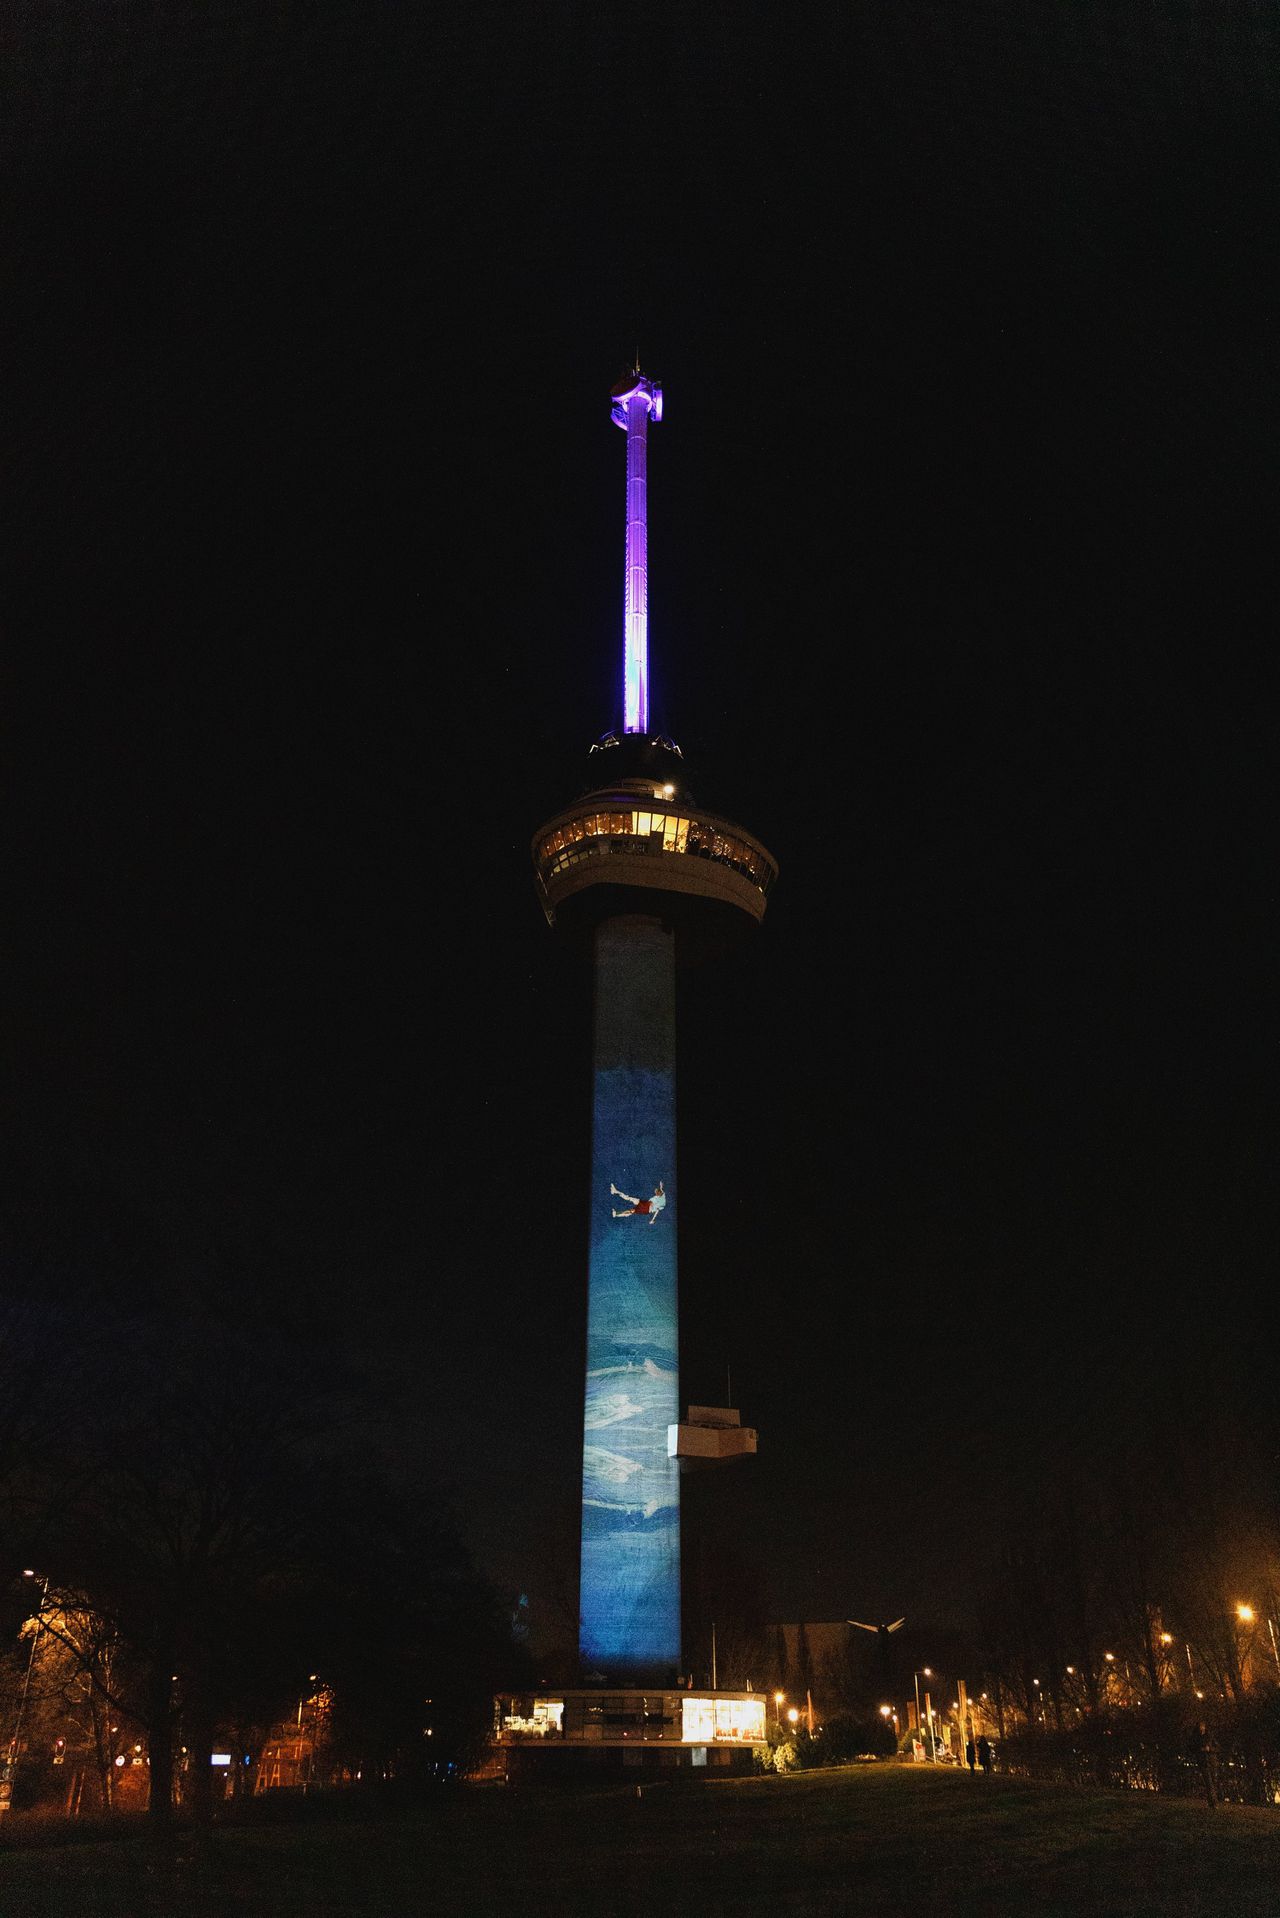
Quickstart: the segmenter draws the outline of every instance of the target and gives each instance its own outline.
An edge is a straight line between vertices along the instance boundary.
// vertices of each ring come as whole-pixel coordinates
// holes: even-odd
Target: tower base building
[[[766,1743],[766,1695],[740,1691],[547,1689],[533,1693],[501,1695],[496,1702],[494,1737],[508,1777],[532,1771],[539,1779],[588,1773],[707,1771],[717,1773],[754,1770],[756,1748]]]

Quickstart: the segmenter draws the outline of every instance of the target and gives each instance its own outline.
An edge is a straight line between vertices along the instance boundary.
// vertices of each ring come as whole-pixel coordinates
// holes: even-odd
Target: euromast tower
[[[589,1198],[588,1324],[584,1413],[579,1653],[584,1682],[625,1686],[671,1686],[682,1667],[680,1599],[680,1468],[753,1453],[756,1439],[731,1411],[693,1406],[682,1424],[679,1405],[676,1108],[676,967],[690,958],[706,958],[761,922],[778,867],[766,848],[742,826],[697,804],[687,785],[683,755],[672,740],[649,731],[647,460],[649,427],[662,419],[662,389],[636,367],[611,393],[611,417],[626,434],[625,588],[621,726],[590,749],[587,791],[540,828],[532,844],[536,881],[548,921],[560,935],[590,943],[594,972],[593,1110]]]

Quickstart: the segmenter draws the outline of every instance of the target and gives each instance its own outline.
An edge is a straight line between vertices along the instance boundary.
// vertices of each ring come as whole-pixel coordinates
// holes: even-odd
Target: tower
[[[647,444],[649,427],[662,419],[662,391],[636,367],[611,393],[611,418],[626,432],[626,514],[622,726],[592,746],[584,794],[541,827],[532,844],[536,881],[548,922],[562,935],[588,946],[594,970],[593,1103],[591,1151],[579,1650],[584,1675],[623,1685],[670,1685],[681,1663],[679,1470],[681,1455],[711,1461],[755,1448],[732,1415],[691,1409],[689,1425],[679,1422],[676,1113],[676,964],[707,955],[760,924],[777,867],[767,849],[740,826],[698,805],[687,785],[683,755],[670,739],[650,733],[647,578]]]

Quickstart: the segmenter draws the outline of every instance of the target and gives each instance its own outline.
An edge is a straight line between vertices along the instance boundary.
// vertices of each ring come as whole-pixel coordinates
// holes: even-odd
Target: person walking
[[[992,1767],[992,1748],[989,1740],[984,1733],[978,1739],[976,1745],[976,1756],[984,1775],[990,1775]]]
[[[971,1775],[976,1775],[976,1751],[974,1739],[970,1735],[965,1744],[965,1759]]]
[[[1218,1745],[1205,1721],[1200,1721],[1194,1728],[1188,1741],[1188,1753],[1198,1765],[1204,1786],[1206,1802],[1209,1807],[1216,1807],[1219,1801],[1218,1784]]]

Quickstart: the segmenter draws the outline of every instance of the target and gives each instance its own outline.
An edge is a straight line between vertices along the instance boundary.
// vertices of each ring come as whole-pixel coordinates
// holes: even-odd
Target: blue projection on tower
[[[583,1458],[579,1652],[583,1678],[621,1685],[669,1685],[681,1667],[679,1463],[685,1428],[680,1425],[677,1338],[675,962],[705,954],[760,923],[776,867],[765,848],[741,827],[696,805],[686,785],[683,755],[670,739],[649,732],[647,521],[647,431],[662,415],[661,389],[635,369],[612,391],[611,416],[627,435],[626,540],[621,727],[591,748],[589,789],[535,835],[532,856],[548,922],[592,953],[595,987],[593,1120],[589,1198],[589,1290]],[[733,1455],[754,1434],[721,1435],[714,1446],[703,1429],[691,1441],[699,1458]]]
[[[674,935],[655,920],[637,915],[610,919],[595,931],[595,1034],[588,1335],[584,1425],[580,1648],[585,1666],[607,1673],[637,1667],[675,1670],[680,1658],[678,1465],[667,1453],[667,1428],[678,1420],[677,1287],[675,1180]]]

